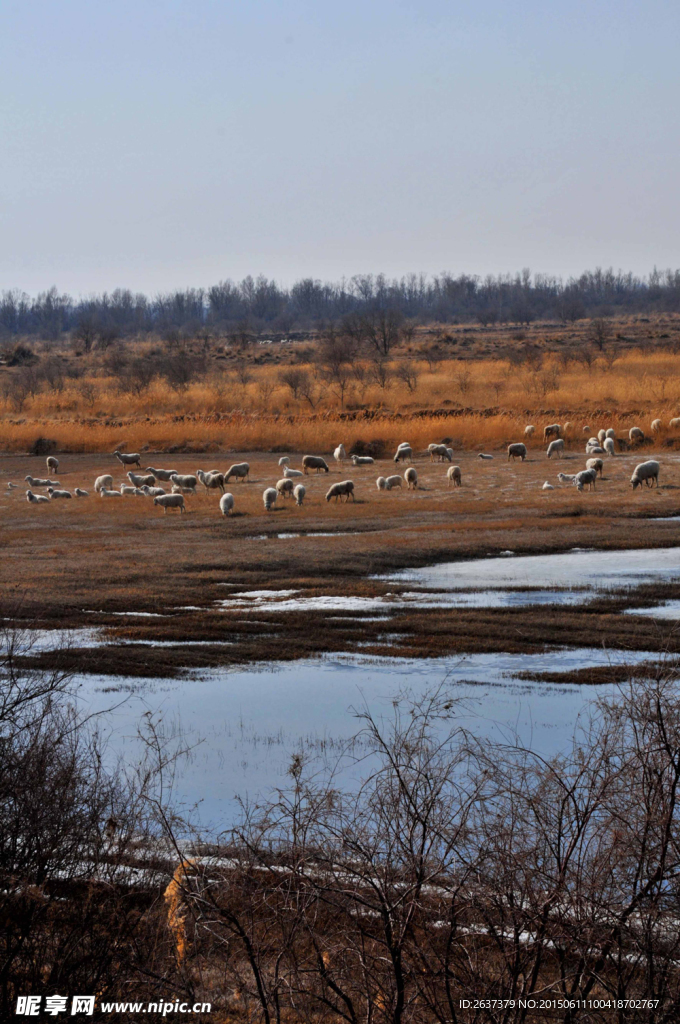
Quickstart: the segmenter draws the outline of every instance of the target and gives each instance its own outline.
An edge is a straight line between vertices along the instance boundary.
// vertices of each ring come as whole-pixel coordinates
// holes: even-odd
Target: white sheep
[[[231,513],[234,507],[234,495],[226,491],[221,497],[219,503],[220,512],[225,516]]]
[[[543,440],[547,441],[551,438],[559,438],[561,435],[561,427],[559,423],[554,423],[544,427],[543,436]]]
[[[490,454],[482,453],[481,452],[478,454],[478,458],[484,460],[490,460],[494,459],[494,456]]]
[[[89,493],[87,490],[77,487],[73,490],[77,498],[85,497],[89,497]]]
[[[302,471],[288,467],[289,466],[283,466],[283,472],[284,478],[297,478],[305,476]]]
[[[375,460],[369,456],[364,456],[352,455],[351,460],[354,466],[373,465]]]
[[[26,496],[28,503],[49,503],[50,500],[47,496],[34,494],[31,489],[26,489]]]
[[[615,439],[616,433],[615,429],[610,427],[605,432],[606,438],[608,438]]]
[[[582,432],[585,433],[590,433],[591,429],[589,425],[584,425],[582,428]]]
[[[462,486],[462,476],[460,466],[454,465],[447,470],[447,477],[450,486]]]
[[[290,458],[287,456],[282,456],[278,461],[278,465],[281,467],[288,466],[290,463]]]
[[[151,487],[147,485],[143,485],[141,489],[146,496],[157,497],[165,494],[166,492],[164,488],[158,487]],[[181,488],[179,492],[181,493]]]
[[[402,479],[400,475],[390,475],[385,480],[385,489],[390,490],[396,487],[402,488]]]
[[[282,478],[276,484],[276,490],[284,499],[288,497],[292,496],[294,488],[293,480]]]
[[[586,469],[575,474],[573,483],[577,488],[578,491],[582,491],[587,484],[589,490],[595,490],[596,472],[594,469]]]
[[[104,489],[113,489],[113,477],[107,473],[96,478],[94,485],[94,489],[96,493],[100,493]]]
[[[122,484],[120,486],[120,491],[123,496],[135,496],[140,495],[144,496],[145,492],[141,489],[134,486]]]
[[[101,498],[121,498],[122,496],[120,491],[114,489],[110,489],[102,487],[99,492]]]
[[[341,462],[347,459],[347,455],[343,444],[339,444],[334,451],[333,455],[336,462]]]
[[[235,479],[243,481],[248,478],[250,467],[249,463],[243,462],[244,463],[233,464],[224,475],[224,482],[225,484],[229,482],[230,477],[234,476]]]
[[[563,432],[565,436],[568,432],[570,432],[573,427],[573,426],[572,422],[568,421],[564,423],[563,428]]]
[[[331,498],[335,498],[336,501],[344,495],[345,497],[345,501],[348,502],[351,494],[353,501],[355,500],[354,491],[354,483],[350,480],[343,481],[332,484],[325,496],[327,502],[330,502]]]
[[[661,430],[662,424],[662,420],[657,418],[652,421],[651,425],[651,429],[653,433],[657,433]]]
[[[566,474],[561,472],[557,474],[558,480],[562,483],[574,483],[575,478],[575,474]]]
[[[654,460],[650,460],[637,465],[631,477],[631,484],[634,491],[644,481],[649,488],[653,486],[655,480],[658,489],[658,479],[660,466],[658,462]]]
[[[57,472],[59,464],[59,460],[54,456],[48,456],[46,459],[46,465],[48,470],[48,474]]]
[[[611,456],[615,456],[615,443],[613,437],[607,437],[604,442],[603,447],[607,455]]]
[[[512,443],[507,446],[508,460],[519,458],[522,462],[525,460],[527,453],[527,447],[522,443]]]
[[[604,463],[601,458],[589,458],[586,462],[586,469],[594,469],[596,473],[599,472],[601,479],[603,476],[603,471]]]
[[[629,440],[633,443],[641,443],[644,441],[645,437],[644,433],[641,428],[635,426],[630,428],[629,433]]]
[[[276,502],[278,495],[277,489],[269,487],[263,493],[263,501],[265,510],[269,511]]]
[[[65,489],[61,489],[53,487],[48,487],[48,492],[50,499],[62,499],[60,498],[71,499],[72,497],[71,492]]]
[[[561,459],[564,454],[564,440],[560,438],[550,442],[547,449],[547,457],[551,459],[554,454]]]
[[[166,514],[168,509],[177,508],[180,510],[180,514],[185,513],[185,506],[183,494],[167,494],[160,496],[154,497],[153,503],[163,508],[164,515]]]
[[[404,460],[412,461],[413,453],[412,448],[408,445],[400,445],[395,454],[393,460],[395,463]]]
[[[145,485],[154,486],[156,481],[153,474],[148,474],[144,476],[128,470],[127,476],[131,484],[136,487],[141,487]]]
[[[407,484],[407,489],[417,489],[417,484],[418,478],[416,469],[413,467],[409,467],[404,474],[404,478]]]
[[[7,489],[10,490],[17,489],[18,487],[19,486],[10,481],[8,481],[7,485]]]
[[[680,417],[675,417],[670,419],[669,424],[669,428],[676,429],[680,428]]]
[[[443,444],[432,443],[428,445],[428,449],[431,461],[435,462],[435,456],[440,461],[446,460],[451,462],[452,458],[452,450],[448,448]]]
[[[524,437],[532,437],[535,432],[535,425],[526,425],[524,429]]]
[[[303,472],[307,476],[308,470],[312,469],[316,470],[317,474],[322,470],[327,473],[329,472],[329,468],[325,460],[321,456],[305,455],[302,459]]]
[[[198,482],[196,476],[192,475],[173,474],[171,478],[173,484],[181,489],[184,493],[194,493]]]
[[[598,431],[597,438],[598,442],[601,446],[606,437],[606,431],[603,427]]]
[[[225,482],[223,473],[212,471],[206,473],[199,469],[196,471],[196,475],[205,488],[206,494],[211,489],[215,489],[220,488],[224,494],[224,486]]]
[[[386,490],[386,481],[385,477],[381,476],[376,479],[376,485],[378,490]]]
[[[131,465],[135,464],[141,468],[140,456],[139,453],[133,453],[127,454],[121,453],[118,449],[113,453],[123,465]]]
[[[29,483],[29,488],[44,487],[54,486],[58,487],[60,482],[50,479],[34,478],[28,474],[25,478],[25,482]]]
[[[550,490],[554,490],[554,486],[547,481],[542,485],[542,490],[546,491]]]
[[[177,472],[175,469],[158,469],[151,467],[147,467],[145,471],[146,473],[153,474],[157,480],[170,481]]]
[[[306,487],[302,484],[297,484],[294,489],[294,495],[297,506],[302,506],[306,492]]]

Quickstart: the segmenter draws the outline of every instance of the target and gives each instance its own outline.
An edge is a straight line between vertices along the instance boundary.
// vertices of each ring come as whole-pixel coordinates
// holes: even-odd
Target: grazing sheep
[[[654,460],[649,460],[636,466],[631,479],[631,484],[634,491],[644,481],[649,488],[653,486],[655,480],[658,489],[658,478],[660,466],[658,462]]]
[[[573,426],[572,422],[568,421],[564,423],[563,428],[563,434],[565,435],[569,432],[570,432],[573,427]]]
[[[284,466],[283,471],[284,478],[296,478],[303,477],[303,472],[299,470]]]
[[[564,439],[558,439],[550,442],[547,449],[547,457],[551,459],[554,453],[558,458],[562,458],[564,454]]]
[[[653,433],[657,433],[661,430],[662,424],[661,419],[654,419],[651,424],[651,429]]]
[[[378,490],[386,490],[386,480],[382,475],[376,479],[376,485]]]
[[[599,438],[594,436],[592,436],[588,439],[587,444],[587,446],[598,446],[600,443]]]
[[[450,462],[452,461],[452,450],[445,446],[447,445],[432,443],[428,445],[428,449],[432,463],[434,462],[436,457],[438,461],[446,460]]]
[[[631,427],[629,431],[629,440],[633,443],[641,443],[644,441],[645,437],[644,433],[641,428],[637,427]]]
[[[590,445],[586,447],[586,455],[596,455],[605,454],[605,449],[599,445]]]
[[[385,489],[390,490],[395,487],[402,488],[402,479],[400,475],[390,475],[385,480]]]
[[[25,482],[29,483],[29,488],[54,486],[58,487],[60,482],[49,479],[34,478],[29,475],[25,476]]]
[[[393,461],[397,463],[402,460],[412,461],[413,454],[411,446],[406,445],[400,445],[395,454]]]
[[[507,446],[508,460],[519,458],[523,461],[525,460],[527,453],[527,447],[522,443],[512,443]]]
[[[603,447],[607,455],[611,456],[615,456],[615,445],[613,437],[607,437],[604,442]]]
[[[59,499],[63,498],[70,499],[72,498],[71,492],[65,489],[61,489],[53,487],[48,487],[48,492],[50,499]]]
[[[303,472],[307,476],[308,470],[315,469],[317,473],[322,470],[327,473],[329,472],[329,468],[326,462],[322,457],[310,455],[305,455],[302,459]]]
[[[449,447],[446,448],[449,458],[449,462],[452,462],[453,458],[453,449]]]
[[[562,483],[573,483],[575,478],[575,474],[566,474],[561,472],[557,474],[558,480]]]
[[[219,507],[221,512],[225,516],[231,513],[234,507],[234,495],[228,492],[222,495],[219,502]]]
[[[168,509],[177,508],[180,510],[180,514],[185,512],[184,498],[182,494],[167,494],[160,496],[154,497],[153,501],[154,505],[158,505],[163,507],[164,516],[166,514]]]
[[[53,456],[48,456],[46,459],[46,465],[48,470],[48,474],[57,472],[59,464],[59,460]]]
[[[549,490],[554,490],[554,486],[547,481],[542,485],[542,490],[546,491]]]
[[[494,456],[490,454],[481,453],[481,451],[478,455],[478,458],[484,460],[491,460],[495,457]]]
[[[139,453],[124,454],[117,450],[113,453],[123,465],[131,465],[136,464],[140,469],[141,467],[140,457]]]
[[[532,437],[535,432],[535,425],[526,425],[524,429],[524,437]]]
[[[450,486],[456,486],[460,487],[462,484],[462,478],[460,466],[454,465],[447,470],[447,477]]]
[[[278,495],[277,489],[269,487],[263,493],[263,501],[265,510],[269,511],[276,502]]]
[[[144,485],[141,489],[146,496],[150,496],[155,497],[162,495],[166,493],[165,489],[158,487],[149,487],[148,485]]]
[[[180,488],[184,493],[194,493],[198,482],[196,476],[192,475],[187,475],[173,474],[171,478],[173,484]]]
[[[121,498],[122,496],[120,491],[106,488],[102,487],[99,492],[101,498]]]
[[[224,486],[225,482],[223,474],[215,471],[204,473],[201,469],[197,470],[196,475],[205,488],[206,494],[211,489],[215,489],[220,488],[224,494]]]
[[[669,424],[669,428],[676,429],[680,427],[680,417],[675,417],[670,419]]]
[[[76,487],[74,490],[75,495],[79,498],[84,497],[88,497],[89,493],[87,490]]]
[[[610,427],[605,432],[606,438],[609,438],[614,439],[616,435],[615,429]]]
[[[153,474],[157,480],[170,481],[177,471],[173,469],[158,469],[151,467],[147,467],[145,472],[149,474]]]
[[[287,456],[283,456],[279,459],[278,464],[280,466],[288,466],[290,463],[290,458]]]
[[[544,427],[543,436],[543,440],[547,441],[551,438],[559,438],[561,435],[561,427],[559,423],[554,423]]]
[[[404,474],[404,478],[407,484],[407,489],[417,489],[417,470],[413,467],[409,467]]]
[[[408,442],[403,442],[398,445],[398,449],[412,447],[412,445]]]
[[[100,493],[104,489],[113,489],[113,476],[106,474],[96,478],[94,485],[94,489],[96,493]]]
[[[582,432],[586,433],[590,433],[591,429],[588,425],[584,425],[582,429]]]
[[[276,492],[285,498],[292,496],[294,488],[293,481],[284,477],[278,481],[276,485]]]
[[[145,476],[130,471],[126,474],[132,486],[141,487],[145,485],[149,486],[153,486],[156,482],[155,478],[153,474],[148,474]]]
[[[195,494],[196,492],[195,488],[189,487],[183,487],[174,482],[173,482],[171,486],[171,494]]]
[[[31,489],[26,489],[26,496],[28,503],[48,503],[50,499],[47,496],[34,494]]]
[[[353,501],[355,500],[354,493],[354,483],[350,479],[331,485],[325,497],[327,502],[330,502],[331,498],[335,498],[337,503],[338,498],[344,495],[347,503],[351,494]]]
[[[121,484],[120,491],[123,496],[136,496],[140,495],[144,496],[145,492],[140,488],[123,484]]]
[[[598,432],[597,436],[597,440],[600,445],[602,444],[606,437],[606,432],[604,428],[601,428]]]
[[[334,451],[334,458],[336,462],[341,462],[347,459],[347,455],[343,444],[339,444]]]
[[[369,456],[364,456],[352,455],[351,460],[354,466],[369,465],[374,465],[374,459]]]
[[[591,458],[586,461],[586,469],[593,469],[600,474],[600,478],[603,478],[603,469],[604,463],[601,458]]]
[[[597,473],[594,469],[586,469],[575,474],[573,483],[577,488],[578,491],[582,491],[587,484],[589,489],[590,490],[594,490]]]
[[[294,495],[297,506],[302,506],[306,492],[306,487],[302,484],[297,484],[294,489]]]
[[[232,475],[237,480],[243,481],[247,479],[249,474],[250,468],[249,464],[246,462],[233,464],[224,476],[224,483],[226,484]]]

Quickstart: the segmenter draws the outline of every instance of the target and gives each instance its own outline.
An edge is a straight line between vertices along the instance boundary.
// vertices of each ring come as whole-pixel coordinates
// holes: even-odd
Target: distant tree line
[[[263,276],[245,278],[239,283],[226,280],[208,288],[178,290],[151,297],[125,289],[77,300],[53,288],[32,298],[18,289],[4,291],[0,298],[0,337],[31,336],[54,341],[68,332],[78,335],[86,351],[95,344],[104,349],[116,338],[155,333],[171,337],[178,332],[194,336],[228,333],[245,335],[269,330],[283,334],[368,315],[374,319],[376,335],[392,329],[396,321],[455,323],[476,321],[486,326],[507,323],[528,324],[537,319],[557,319],[563,322],[608,315],[680,311],[680,270],[654,271],[646,277],[600,269],[567,280],[524,270],[519,274],[493,277],[412,274],[390,281],[383,275],[359,275],[335,284],[307,278],[286,289]]]

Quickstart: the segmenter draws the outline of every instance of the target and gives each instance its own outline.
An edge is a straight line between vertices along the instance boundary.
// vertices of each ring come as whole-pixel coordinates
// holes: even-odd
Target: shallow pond
[[[233,670],[219,669],[184,680],[124,680],[90,676],[80,679],[80,700],[88,711],[104,711],[101,724],[112,754],[134,760],[140,750],[137,727],[145,712],[162,715],[165,729],[196,747],[177,773],[176,794],[187,805],[199,802],[201,822],[228,825],[237,817],[237,795],[252,800],[278,786],[287,786],[290,757],[303,749],[321,764],[336,760],[359,727],[352,710],[367,704],[376,715],[390,714],[395,697],[406,690],[419,695],[445,681],[452,696],[463,700],[455,720],[480,736],[510,743],[515,735],[535,750],[549,755],[567,747],[579,717],[591,700],[609,687],[559,686],[513,680],[513,675],[522,671],[565,671],[571,668],[644,660],[651,655],[613,653],[600,649],[558,650],[536,655],[485,654],[432,660],[378,659],[356,655]],[[355,786],[357,768],[344,771],[343,784]]]

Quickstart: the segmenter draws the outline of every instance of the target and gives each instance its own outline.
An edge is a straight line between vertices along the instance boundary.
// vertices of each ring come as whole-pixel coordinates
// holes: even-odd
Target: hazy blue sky
[[[676,0],[345,0],[339,3],[311,0],[1,0],[0,16],[0,289],[19,286],[33,292],[54,284],[77,295],[123,285],[147,292],[263,273],[287,284],[304,275],[330,279],[361,272],[505,272],[523,268],[566,275],[604,264],[645,273],[654,265],[680,267],[679,165],[680,5]]]

